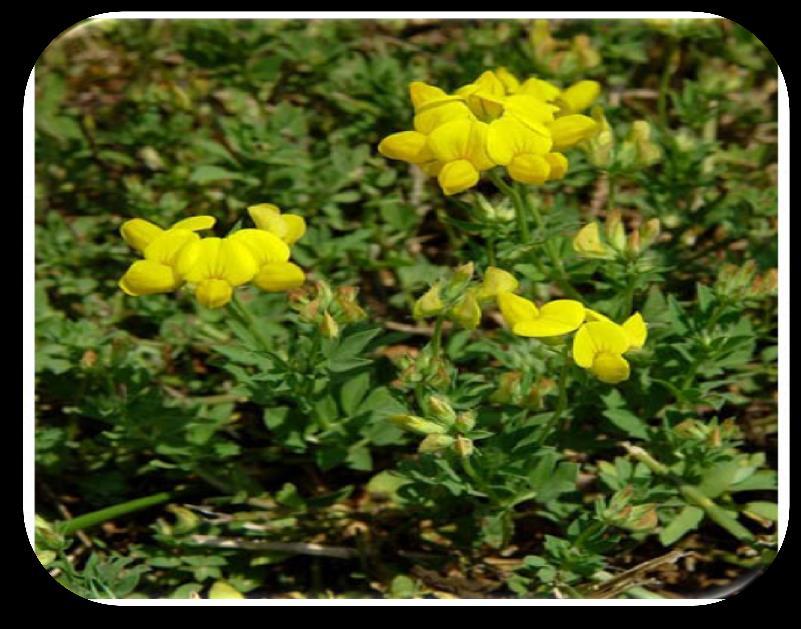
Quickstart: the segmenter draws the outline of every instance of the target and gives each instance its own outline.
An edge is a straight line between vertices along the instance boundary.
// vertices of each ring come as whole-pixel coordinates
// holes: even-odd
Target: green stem
[[[502,177],[495,172],[490,172],[490,178],[496,186],[498,188],[511,199],[515,208],[517,224],[520,240],[522,244],[529,244],[530,240],[530,232],[527,219],[525,206],[517,189],[513,186],[506,183]]]
[[[136,499],[92,512],[58,523],[57,530],[62,534],[67,535],[83,529],[91,527],[133,512],[139,511],[171,500],[176,497],[177,492],[162,492],[145,497]]]
[[[671,38],[667,51],[660,82],[657,105],[659,120],[663,128],[667,129],[668,124],[667,113],[667,99],[671,75],[673,74],[675,63],[675,58],[678,53],[678,40]]]
[[[434,358],[438,358],[441,352],[443,319],[442,315],[438,315],[435,320],[431,343],[432,353]]]
[[[563,361],[558,384],[559,388],[558,395],[557,404],[543,431],[542,435],[539,439],[539,444],[544,444],[555,429],[556,429],[567,404],[567,387],[570,363],[568,355],[568,345],[565,341],[561,355]]]
[[[496,254],[495,249],[495,240],[491,237],[486,238],[486,249],[488,261],[488,265],[493,266],[497,266]]]
[[[545,222],[539,208],[530,203],[528,195],[520,193],[519,197],[525,209],[534,216],[541,239],[544,243],[544,248],[557,275],[556,281],[564,293],[572,299],[580,300],[581,296],[578,292],[571,284],[556,246],[557,243],[552,238],[545,239]]]
[[[235,292],[231,302],[233,312],[237,315],[240,320],[254,336],[264,350],[269,350],[270,345],[266,338],[262,335],[257,326],[255,319]]]

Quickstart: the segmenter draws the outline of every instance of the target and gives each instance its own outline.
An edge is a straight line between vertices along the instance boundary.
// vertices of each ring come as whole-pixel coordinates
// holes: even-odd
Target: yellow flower
[[[566,116],[558,117],[552,122],[549,127],[554,148],[558,150],[562,150],[573,146],[579,142],[592,137],[597,131],[599,127],[598,123],[590,117],[579,114],[571,114]]]
[[[565,114],[574,114],[584,110],[591,106],[600,94],[601,87],[598,82],[590,80],[583,80],[574,84],[562,91],[557,100],[561,107],[560,113]]]
[[[290,252],[289,246],[273,233],[255,229],[242,229],[227,237],[236,240],[246,246],[256,262],[258,269],[253,278],[253,283],[259,288],[267,292],[284,292],[301,286],[305,280],[305,275],[301,268],[293,263],[289,262]],[[282,215],[287,218],[293,215]]]
[[[138,296],[169,292],[181,287],[183,280],[175,268],[177,257],[185,246],[200,239],[195,231],[209,229],[215,224],[215,218],[208,216],[196,216],[182,220],[165,230],[150,222],[142,219],[133,219],[125,222],[121,227],[121,235],[126,242],[144,255],[144,259],[134,262],[120,280],[118,284],[125,293],[132,296]]]
[[[288,245],[292,245],[304,235],[306,230],[306,224],[303,217],[293,214],[283,214],[275,204],[263,203],[248,207],[248,212],[258,229],[266,231],[276,235]]]
[[[599,225],[594,221],[584,226],[576,235],[573,240],[573,247],[576,252],[586,257],[595,258],[610,258],[614,255],[610,248],[601,240],[600,236]]]
[[[497,267],[489,266],[486,271],[482,282],[478,289],[477,295],[478,301],[484,301],[497,298],[500,293],[514,293],[520,285],[515,277],[510,273]]]
[[[580,302],[572,300],[557,300],[547,303],[539,308],[529,300],[511,293],[500,293],[498,297],[498,304],[505,321],[516,335],[537,338],[560,336],[578,329],[585,320],[585,311],[583,306]]]
[[[440,285],[437,283],[430,287],[428,291],[419,298],[415,303],[413,309],[413,314],[414,318],[419,319],[439,314],[444,309],[445,305],[440,296]]]
[[[464,119],[447,122],[434,130],[428,138],[428,144],[435,157],[442,165],[437,177],[443,192],[447,195],[452,195],[470,188],[478,183],[480,172],[495,166],[486,151],[486,136],[488,127],[485,123]]]
[[[628,379],[630,372],[630,365],[622,355],[629,350],[642,348],[647,338],[647,327],[640,313],[636,313],[630,317],[620,326],[598,312],[588,309],[586,310],[588,322],[581,326],[574,338],[573,347],[573,358],[577,365],[588,370],[603,382],[614,384]]]
[[[548,179],[551,169],[550,163],[545,158],[553,144],[551,139],[532,130],[514,117],[504,117],[494,122],[489,126],[487,134],[487,151],[491,159],[498,164],[505,166],[511,178],[524,183],[542,183]]]

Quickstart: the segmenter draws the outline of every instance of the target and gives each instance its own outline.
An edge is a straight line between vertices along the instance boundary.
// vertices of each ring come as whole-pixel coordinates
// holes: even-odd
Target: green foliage
[[[109,20],[86,22],[55,41],[41,57],[36,72],[36,373],[37,557],[58,582],[82,597],[235,598],[239,597],[658,596],[690,593],[724,571],[769,564],[776,544],[777,223],[775,62],[751,34],[724,20],[687,22],[558,20],[544,27],[513,20]],[[563,180],[512,190],[532,220],[530,241],[520,240],[513,201],[487,181],[471,192],[447,198],[415,169],[377,154],[380,139],[412,122],[406,85],[423,79],[451,90],[498,66],[561,83],[592,77],[603,84],[600,110],[610,134],[569,153],[570,169]],[[263,201],[305,217],[309,229],[291,252],[310,280],[290,296],[244,289],[226,309],[205,310],[185,293],[127,298],[116,285],[131,258],[117,231],[124,220],[138,216],[165,226],[191,214],[212,214],[221,234],[242,225],[246,207]],[[632,377],[612,387],[566,361],[569,344],[514,337],[488,301],[455,314],[490,266],[504,268],[521,281],[520,293],[540,303],[577,292],[585,305],[620,321],[639,310],[648,324],[648,341],[628,355]],[[64,535],[60,521],[163,492],[165,498]],[[612,217],[623,232],[604,232],[608,253],[584,256],[571,245],[580,227]],[[432,286],[441,286],[447,312],[413,318],[414,303]],[[693,574],[669,552],[691,550],[699,560]],[[474,280],[458,280],[470,261]]]

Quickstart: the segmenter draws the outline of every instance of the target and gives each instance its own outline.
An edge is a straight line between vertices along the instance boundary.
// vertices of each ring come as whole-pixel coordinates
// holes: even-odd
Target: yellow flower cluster
[[[172,292],[187,283],[194,287],[195,296],[202,305],[209,308],[220,308],[232,299],[234,288],[251,282],[263,290],[270,292],[282,292],[301,286],[306,278],[303,271],[290,261],[290,246],[304,234],[306,228],[304,219],[298,215],[284,214],[273,204],[259,204],[247,209],[257,228],[241,229],[223,238],[213,237],[201,238],[196,232],[211,229],[216,221],[212,216],[196,216],[182,220],[165,230],[143,219],[132,219],[122,224],[121,233],[124,240],[143,255],[143,259],[134,262],[119,281],[120,288],[129,295],[136,296]]]
[[[562,151],[592,136],[599,125],[593,118],[578,113],[591,105],[600,94],[600,85],[594,81],[580,81],[563,90],[549,82],[533,77],[522,82],[505,68],[493,71],[486,71],[474,82],[461,87],[451,94],[435,86],[417,81],[410,84],[410,95],[415,114],[413,123],[414,129],[393,134],[384,139],[378,147],[381,155],[418,165],[427,175],[436,176],[444,194],[451,195],[467,190],[478,183],[481,173],[497,166],[504,166],[512,179],[529,184],[539,184],[564,177],[569,163]]]
[[[635,313],[622,324],[617,324],[604,315],[586,307],[578,301],[565,299],[555,300],[538,307],[531,301],[511,292],[500,292],[497,296],[497,302],[505,321],[515,335],[547,339],[557,337],[576,331],[572,346],[573,361],[579,366],[589,371],[601,381],[612,384],[627,380],[630,374],[630,365],[623,355],[631,350],[642,348],[647,338],[647,326],[640,313]]]

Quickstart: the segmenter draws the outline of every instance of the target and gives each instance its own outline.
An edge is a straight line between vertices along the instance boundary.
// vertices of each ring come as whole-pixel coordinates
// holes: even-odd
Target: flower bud
[[[626,244],[626,238],[625,229],[622,222],[622,212],[618,209],[614,209],[607,214],[605,225],[605,231],[606,237],[610,244],[618,251],[624,251]]]
[[[441,313],[444,307],[440,294],[440,288],[439,284],[435,284],[415,302],[413,310],[413,315],[415,319],[420,319],[436,315]]]
[[[335,319],[326,310],[319,325],[319,330],[323,337],[331,339],[337,338],[340,332],[339,327]]]
[[[628,235],[627,249],[631,254],[636,255],[640,254],[641,248],[640,235],[639,231],[633,231]]]
[[[643,249],[649,248],[658,238],[661,231],[660,221],[658,218],[654,218],[647,221],[640,229],[641,245]]]
[[[474,262],[469,262],[459,266],[454,269],[452,278],[451,280],[452,284],[456,284],[469,281],[472,279],[474,272]]]
[[[464,458],[472,455],[474,451],[474,446],[472,440],[461,436],[456,438],[453,445],[456,452],[459,456]]]
[[[390,421],[400,428],[407,431],[425,435],[436,434],[442,434],[446,432],[445,427],[420,417],[409,415],[395,415],[390,417]]]
[[[592,117],[598,125],[598,130],[596,134],[581,145],[581,146],[586,153],[591,164],[598,168],[605,169],[609,167],[613,160],[613,152],[615,144],[614,133],[605,116],[602,108],[597,106],[592,109]]]
[[[472,411],[463,411],[458,414],[455,421],[455,428],[460,432],[466,433],[471,431],[475,427],[476,421],[476,414]]]
[[[473,290],[468,290],[452,309],[449,314],[452,319],[468,330],[472,330],[478,327],[480,322],[482,313]]]
[[[519,284],[515,277],[509,272],[493,266],[489,266],[486,271],[482,282],[478,290],[477,297],[479,301],[494,299],[500,292],[515,292],[519,286]]]
[[[436,395],[432,395],[427,398],[426,402],[427,410],[431,417],[435,419],[440,423],[444,425],[449,426],[453,424],[456,418],[456,413],[452,407],[443,397]]]
[[[434,453],[450,447],[454,444],[455,439],[449,435],[441,434],[428,434],[421,442],[418,447],[418,452],[422,454],[425,453]]]
[[[503,404],[511,403],[517,396],[519,391],[520,382],[522,378],[522,373],[515,371],[500,374],[499,381],[497,388],[490,396],[490,401],[494,403]]]
[[[348,323],[353,323],[366,319],[367,315],[363,309],[357,303],[358,288],[354,286],[342,286],[337,288],[335,296],[335,301],[341,309],[344,320]]]

